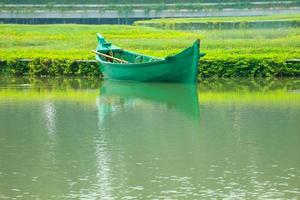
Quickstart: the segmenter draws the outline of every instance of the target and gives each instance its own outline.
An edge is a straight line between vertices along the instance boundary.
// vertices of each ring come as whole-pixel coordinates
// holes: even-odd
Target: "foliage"
[[[55,77],[60,76],[89,76],[98,77],[101,75],[99,71],[97,63],[93,62],[88,63],[61,59],[53,59],[37,58],[30,61],[26,61],[18,59],[13,59],[2,65],[0,65],[0,73],[11,76],[29,75],[34,77],[45,76]]]
[[[35,76],[67,76],[72,76],[76,75],[85,76],[100,76],[99,72],[98,67],[96,63],[89,63],[79,62],[61,59],[45,59],[37,58],[39,59],[34,59],[29,65],[30,71],[30,75]]]
[[[99,32],[103,34],[107,40],[124,48],[130,50],[159,57],[163,57],[174,54],[191,45],[196,38],[201,38],[201,50],[207,54],[200,62],[200,77],[217,76],[231,77],[236,76],[291,76],[295,75],[299,76],[299,64],[295,63],[286,64],[286,61],[293,58],[299,58],[300,52],[300,28],[270,29],[262,29],[218,30],[204,30],[196,32],[187,32],[155,29],[146,27],[110,25],[5,25],[0,25],[0,60],[7,61],[7,65],[0,64],[0,73],[6,73],[14,75],[29,74],[35,76],[45,75],[48,76],[55,76],[59,75],[68,76],[75,76],[79,75],[90,76],[99,76],[97,64],[93,63],[78,63],[74,60],[81,60],[94,59],[94,55],[90,51],[96,47],[96,33]],[[24,58],[34,60],[28,64],[19,61]]]
[[[99,76],[101,75],[99,71],[98,65],[94,63],[87,63],[81,62],[83,63],[78,63],[78,71],[77,71],[73,74],[77,75],[81,75],[84,74],[86,76]]]
[[[206,59],[200,61],[199,68],[199,79],[202,79],[210,77],[226,78],[231,77],[270,77],[277,76],[275,77],[290,76],[300,76],[300,63],[287,63],[283,60],[279,59],[271,59],[267,58],[263,59],[251,58],[228,58],[226,59],[210,60]],[[28,63],[21,60],[10,60],[7,65],[3,74],[10,75],[24,75],[28,74],[31,76],[48,76],[52,77],[63,76],[87,76],[91,77],[95,76],[97,77],[101,76],[97,64],[92,62],[93,63],[78,62],[60,59],[48,59],[38,58]]]
[[[237,59],[215,60],[206,60],[202,61],[198,68],[200,72],[199,77],[201,79],[209,77],[266,77],[270,77],[277,76],[275,77],[288,76],[300,76],[300,64],[295,64],[287,63],[283,60],[277,59],[278,58],[270,59],[244,58],[235,58]]]
[[[28,73],[29,69],[28,64],[27,62],[20,62],[20,60],[8,60],[5,66],[3,66],[3,73],[5,74],[9,74],[17,76],[20,76]]]

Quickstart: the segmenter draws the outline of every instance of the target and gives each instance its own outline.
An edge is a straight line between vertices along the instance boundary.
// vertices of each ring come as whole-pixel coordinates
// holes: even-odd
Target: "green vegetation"
[[[208,17],[198,18],[178,18],[158,19],[139,21],[134,22],[135,25],[144,26],[158,28],[166,29],[179,30],[198,30],[205,29],[203,30],[212,29],[230,29],[253,28],[273,28],[296,27],[300,27],[300,15],[295,14],[293,15],[283,15],[263,16],[241,17],[212,17],[206,18]]]
[[[286,61],[293,58],[299,58],[300,52],[300,28],[268,29],[212,30],[193,32],[185,32],[166,30],[162,30],[146,27],[130,26],[106,25],[0,25],[0,60],[4,60],[0,66],[0,73],[5,74],[20,75],[24,74],[39,75],[48,75],[52,76],[61,75],[71,76],[76,75],[85,75],[90,76],[99,75],[96,64],[76,64],[75,60],[90,59],[94,59],[94,55],[90,51],[96,47],[96,33],[100,32],[110,41],[124,48],[134,51],[159,57],[164,57],[168,55],[177,53],[183,49],[191,45],[195,38],[201,38],[202,42],[201,50],[207,54],[200,63],[200,78],[204,77],[261,76],[300,76],[300,67],[299,63],[295,63],[287,64]],[[28,64],[18,61],[25,58],[35,60]]]
[[[188,46],[197,38],[201,36],[196,33],[188,33],[172,31],[164,31],[152,28],[118,25],[0,25],[0,59],[5,60],[20,58],[25,58],[34,59],[38,58],[59,59],[67,59],[71,60],[82,59],[94,59],[94,55],[90,52],[97,46],[96,33],[102,33],[106,39],[125,48],[143,53],[147,53],[156,56],[165,56],[171,53],[175,53]]]

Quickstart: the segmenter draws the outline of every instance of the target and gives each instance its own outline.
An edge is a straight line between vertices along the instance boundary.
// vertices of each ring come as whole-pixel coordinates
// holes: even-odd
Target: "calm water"
[[[8,198],[23,199],[173,199],[272,199],[276,198],[291,199],[300,199],[300,80],[251,80],[209,81],[197,85],[128,83],[77,79],[43,79],[37,80],[0,78],[0,199]]]

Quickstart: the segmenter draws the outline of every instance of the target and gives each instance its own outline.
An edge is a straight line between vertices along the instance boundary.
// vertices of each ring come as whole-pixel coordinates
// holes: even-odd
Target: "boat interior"
[[[100,59],[103,61],[115,63],[127,63],[134,64],[152,62],[157,61],[162,59],[158,58],[157,58],[136,53],[128,51],[121,49],[114,49],[116,50],[100,51],[100,52],[105,55],[99,55]],[[105,56],[106,54],[108,56]]]

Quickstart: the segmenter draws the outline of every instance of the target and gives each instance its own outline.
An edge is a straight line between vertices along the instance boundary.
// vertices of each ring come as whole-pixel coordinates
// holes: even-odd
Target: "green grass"
[[[54,25],[0,25],[0,59],[29,58],[51,58],[74,59],[93,59],[94,57],[91,52],[91,50],[95,49],[97,44],[96,39],[96,33],[98,32],[103,34],[109,41],[128,49],[151,54],[155,56],[165,56],[170,53],[174,53],[182,48],[190,45],[194,39],[198,38],[200,34],[169,31],[165,31],[144,27],[112,25]],[[174,41],[180,41],[175,43]]]
[[[268,29],[249,29],[227,30],[206,30],[195,32],[188,32],[156,29],[148,27],[117,25],[7,25],[1,24],[0,29],[0,60],[8,61],[9,67],[2,67],[0,62],[0,73],[20,75],[29,72],[33,75],[57,75],[61,74],[68,75],[98,75],[97,71],[97,67],[79,66],[75,70],[67,60],[71,61],[85,59],[94,59],[94,55],[90,52],[97,46],[96,37],[97,32],[104,34],[107,40],[126,49],[158,57],[164,57],[168,55],[172,55],[191,45],[195,39],[201,38],[201,51],[207,54],[200,65],[200,77],[206,77],[217,76],[221,77],[246,76],[298,76],[300,73],[300,64],[288,65],[284,64],[287,60],[300,57],[300,28]],[[28,66],[16,61],[22,58],[37,60],[30,65]],[[49,67],[53,66],[53,70]]]
[[[300,28],[291,28],[287,29],[283,29],[255,30],[224,30],[202,31],[198,33],[204,36],[202,38],[203,43],[202,47],[205,49],[208,54],[206,58],[215,59],[215,58],[238,57],[250,57],[261,58],[263,57],[268,58],[281,57],[287,59],[294,57],[299,57],[300,49],[298,48],[300,44]]]
[[[298,58],[300,54],[300,28],[273,29],[255,30],[219,30],[192,32],[183,32],[157,29],[145,27],[113,25],[101,25],[97,26],[93,25],[0,25],[0,59],[5,60],[20,58],[27,58],[31,59],[38,58],[77,59],[93,59],[94,57],[90,51],[96,47],[96,33],[100,32],[110,41],[124,48],[150,55],[161,57],[176,53],[188,46],[197,38],[202,39],[202,51],[207,53],[206,59],[220,59],[236,57],[275,58],[281,58],[285,60],[293,58]]]

